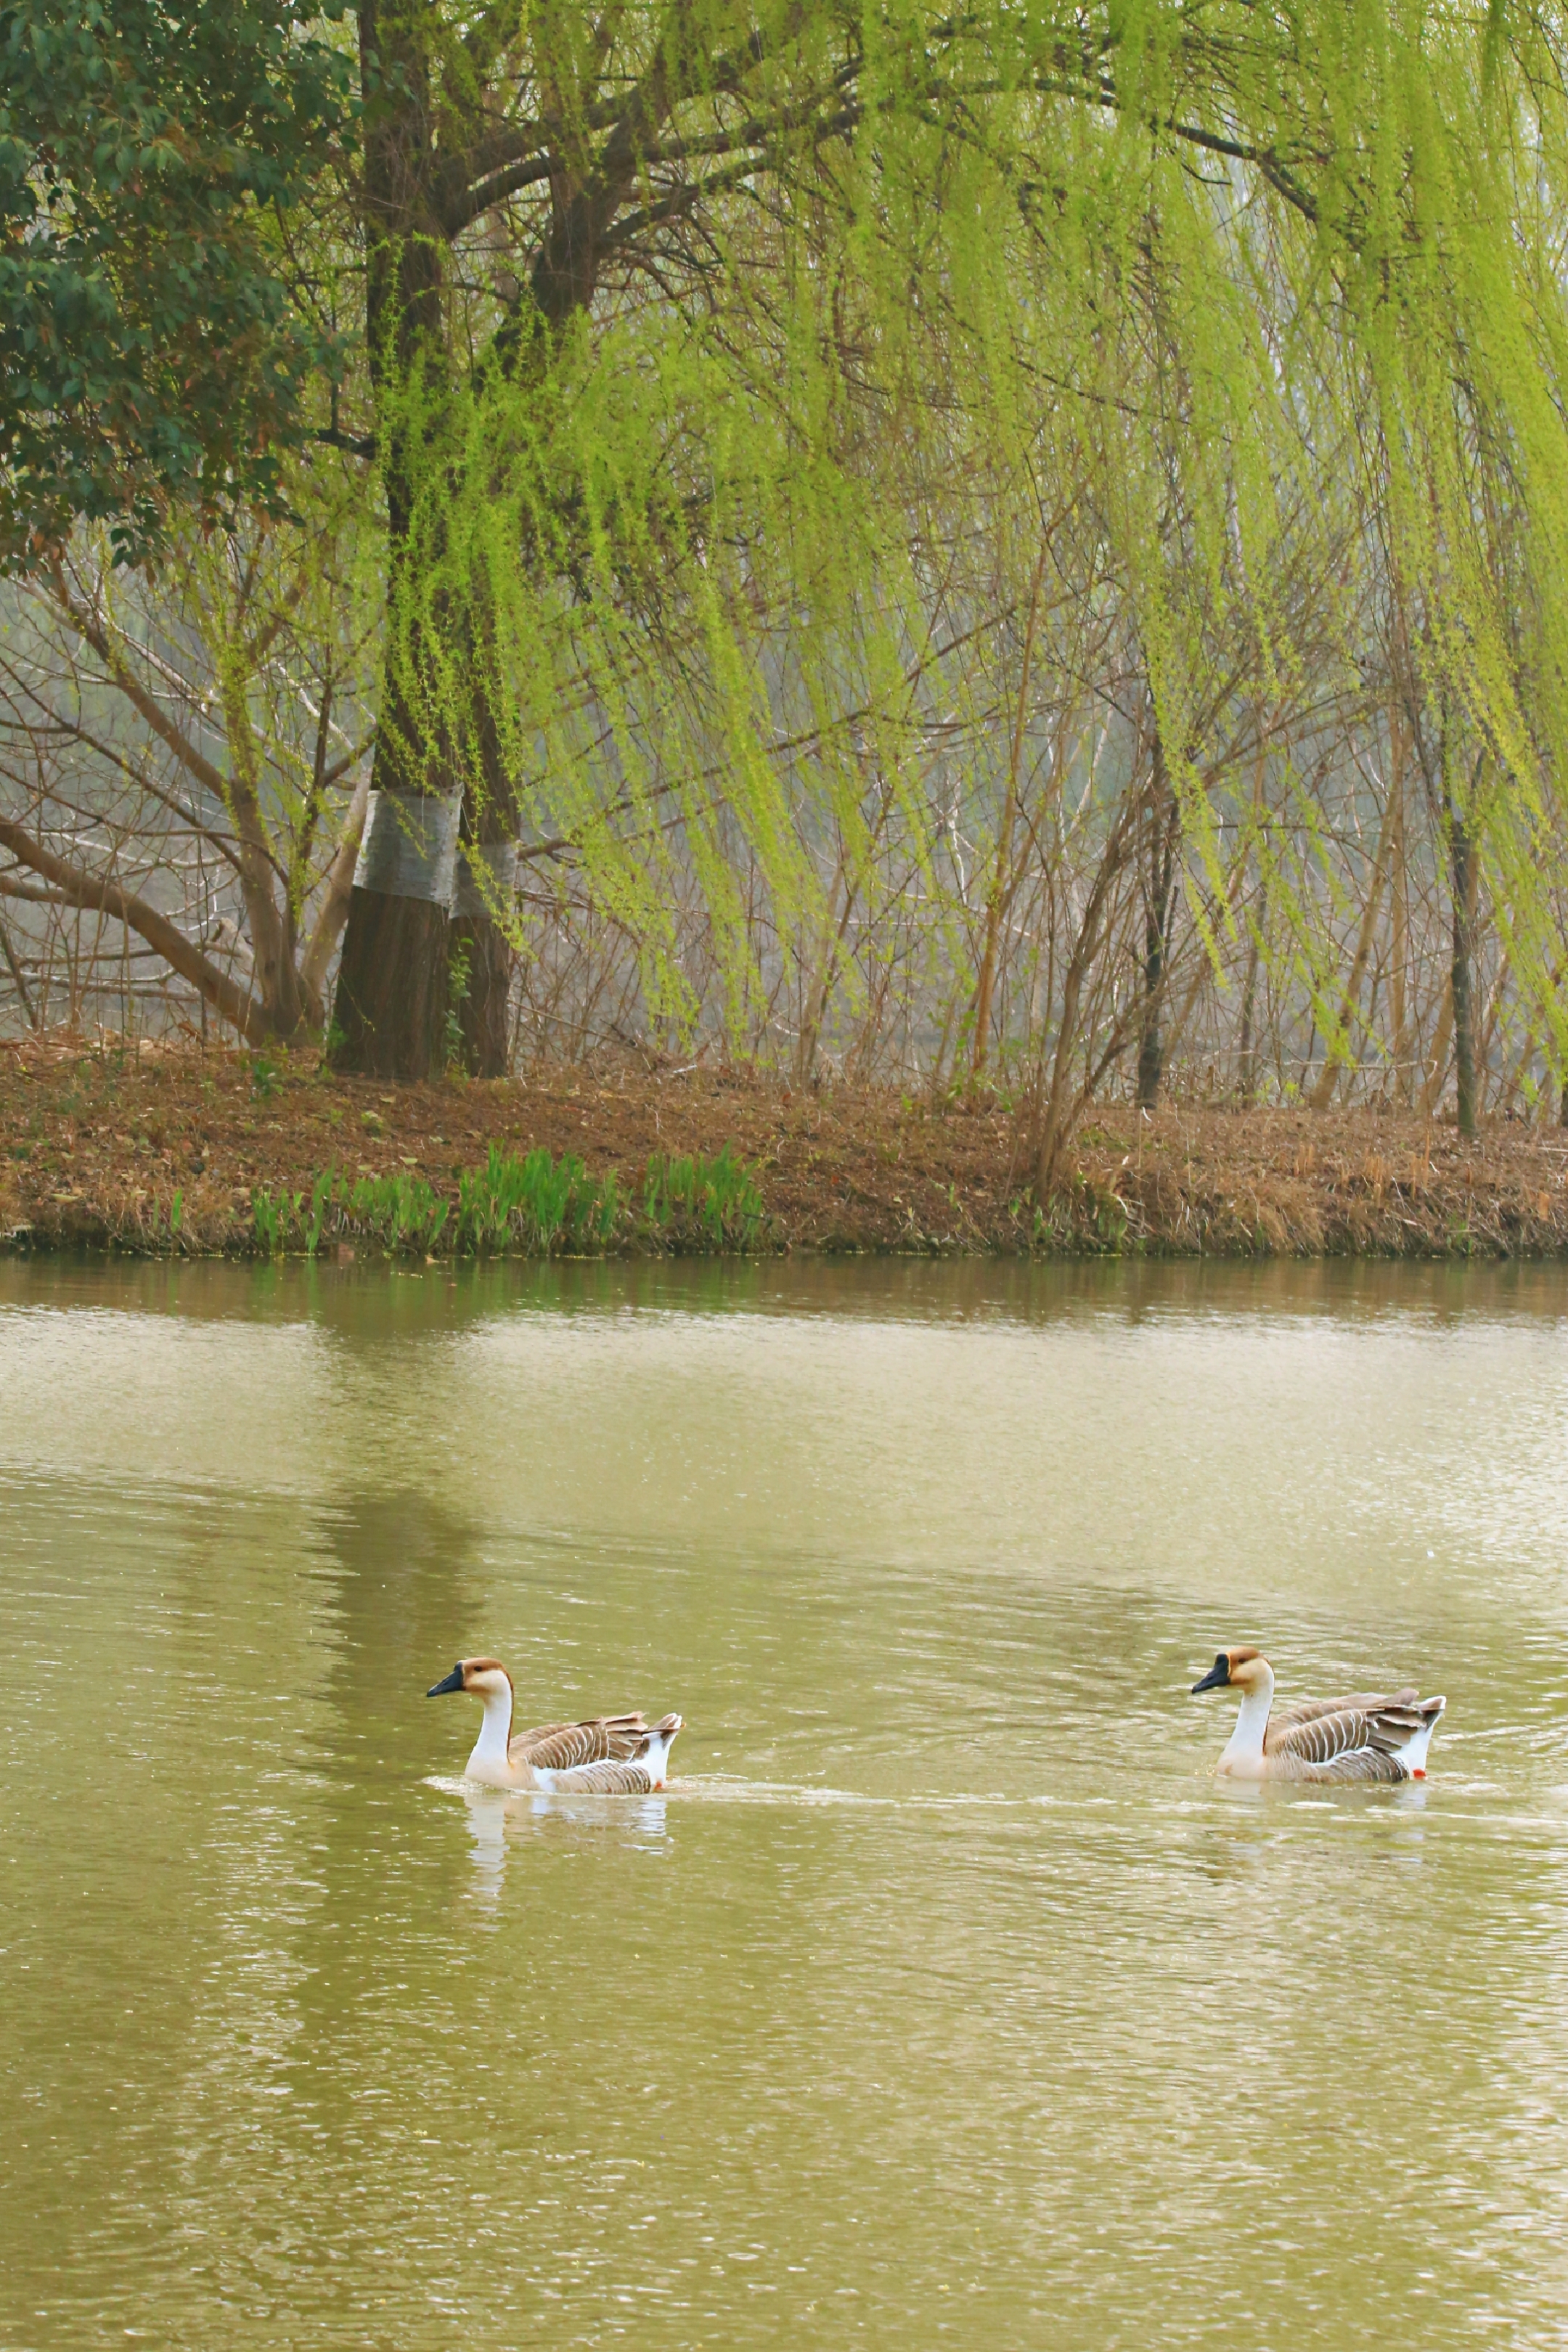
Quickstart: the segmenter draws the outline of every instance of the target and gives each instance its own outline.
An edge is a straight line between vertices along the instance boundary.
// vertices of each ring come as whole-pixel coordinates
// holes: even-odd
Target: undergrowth
[[[658,1155],[649,1162],[644,1187],[643,1223],[648,1236],[659,1236],[671,1247],[748,1250],[755,1246],[763,1230],[764,1213],[753,1170],[735,1159],[728,1143],[713,1158]]]
[[[624,1248],[677,1252],[753,1250],[765,1235],[765,1214],[754,1171],[725,1146],[712,1158],[657,1155],[649,1161],[639,1201],[622,1191],[614,1173],[598,1180],[569,1151],[557,1160],[542,1146],[521,1157],[492,1142],[482,1165],[459,1174],[455,1201],[409,1172],[351,1179],[331,1167],[317,1176],[310,1189],[278,1196],[259,1188],[252,1196],[253,1247],[262,1256],[308,1255],[344,1243],[415,1256],[595,1255]]]

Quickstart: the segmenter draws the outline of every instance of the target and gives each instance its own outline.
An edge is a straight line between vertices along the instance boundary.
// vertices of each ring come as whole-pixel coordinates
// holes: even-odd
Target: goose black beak
[[[430,1688],[426,1695],[429,1697],[462,1691],[464,1686],[462,1664],[460,1661],[453,1668],[448,1675]]]
[[[1226,1686],[1229,1682],[1228,1660],[1223,1653],[1216,1656],[1214,1664],[1205,1675],[1192,1686],[1192,1695],[1196,1695],[1209,1690]]]

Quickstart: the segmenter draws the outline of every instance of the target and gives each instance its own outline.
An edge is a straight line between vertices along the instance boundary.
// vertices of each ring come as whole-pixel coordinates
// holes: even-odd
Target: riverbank
[[[884,1090],[792,1090],[748,1073],[614,1066],[539,1067],[512,1081],[397,1087],[324,1073],[314,1055],[243,1055],[211,1046],[19,1042],[0,1044],[0,1230],[12,1248],[107,1247],[193,1255],[508,1245],[654,1250],[710,1247],[942,1254],[1462,1256],[1568,1254],[1568,1131],[1504,1122],[1466,1143],[1453,1128],[1403,1113],[1168,1106],[1150,1118],[1121,1104],[1095,1109],[1048,1213],[1035,1207],[1016,1116],[990,1098],[936,1107]],[[531,1208],[498,1219],[511,1197],[563,1203],[553,1232]]]

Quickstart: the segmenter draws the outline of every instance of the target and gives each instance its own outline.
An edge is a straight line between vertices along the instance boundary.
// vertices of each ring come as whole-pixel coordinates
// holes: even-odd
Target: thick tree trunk
[[[416,485],[430,462],[434,412],[407,413],[409,385],[422,376],[426,404],[438,396],[444,365],[442,295],[446,251],[429,124],[432,106],[425,25],[418,16],[360,0],[359,36],[363,84],[399,91],[368,112],[363,179],[367,236],[367,337],[382,480],[387,505],[390,611],[373,776],[374,790],[406,800],[426,793],[448,798],[456,784],[447,745],[431,743],[426,698],[420,695],[421,623],[408,619],[424,600],[408,593],[407,573],[420,557],[414,540]],[[446,1058],[449,911],[444,903],[355,886],[351,891],[334,1005],[332,1065],[341,1071],[417,1082],[441,1070]]]
[[[351,891],[334,1006],[333,1066],[340,1071],[412,1082],[427,1080],[445,1067],[447,1049],[449,905],[444,899],[354,884]],[[458,785],[445,745],[430,744],[418,717],[410,712],[395,675],[387,680],[373,767],[373,789],[408,803],[426,797],[449,803]],[[417,659],[417,646],[403,651],[404,660]]]
[[[455,917],[449,933],[448,967],[453,979],[453,1012],[457,1022],[464,1066],[480,1079],[501,1077],[509,1073],[510,1055],[510,994],[515,962],[514,950],[503,929],[485,912]],[[460,973],[463,983],[460,995],[454,983]]]
[[[389,630],[374,776],[377,790],[465,796],[466,825],[480,843],[516,838],[516,810],[510,790],[497,778],[481,705],[497,684],[482,659],[482,582],[465,579],[436,611],[422,592],[399,602],[399,570],[421,565],[418,591],[430,589],[429,554],[416,544],[420,485],[438,566],[448,555],[439,500],[460,494],[460,436],[448,471],[441,446],[447,388],[472,381],[473,353],[453,352],[445,304],[447,258],[456,241],[503,200],[511,168],[521,167],[513,188],[536,176],[500,129],[483,82],[451,74],[450,30],[439,10],[359,0],[357,14],[364,110],[363,215],[366,234],[366,346],[375,408],[374,446],[387,506],[393,614],[409,626]],[[444,1063],[454,1031],[471,1066],[488,1076],[505,1070],[512,949],[486,909],[467,909],[454,927],[442,908],[354,888],[349,907],[335,1013],[337,1067],[416,1080]],[[535,151],[551,187],[551,222],[482,362],[517,386],[545,369],[568,324],[593,305],[611,225],[625,205],[646,201],[645,163],[672,107],[708,89],[714,52],[679,10],[647,74],[599,118],[605,134],[591,163],[578,141],[601,102],[595,99],[563,149],[552,130]],[[478,720],[478,734],[464,742],[430,740],[435,697],[414,689],[444,679],[459,704],[453,735]],[[562,56],[562,81],[548,110],[577,121],[574,71]],[[452,954],[466,979],[459,998],[451,990]],[[420,651],[418,629],[444,636]]]
[[[476,679],[474,734],[481,772],[482,794],[469,794],[463,812],[462,847],[489,877],[482,890],[472,877],[459,894],[450,936],[448,957],[452,1010],[464,1068],[484,1080],[506,1076],[510,1065],[510,997],[516,959],[512,942],[495,914],[510,910],[515,883],[511,857],[521,821],[515,793],[508,776],[490,706],[481,679]]]
[[[355,887],[352,892],[333,1015],[340,1035],[331,1059],[337,1070],[404,1081],[424,1081],[444,1066],[447,1012],[447,944],[450,920],[445,907],[422,899],[395,897]]]

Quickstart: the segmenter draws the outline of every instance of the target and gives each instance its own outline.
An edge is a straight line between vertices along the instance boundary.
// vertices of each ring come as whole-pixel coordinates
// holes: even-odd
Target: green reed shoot
[[[746,1250],[755,1246],[763,1227],[764,1209],[753,1170],[735,1158],[728,1143],[714,1157],[657,1155],[649,1161],[644,1186],[644,1215],[649,1234],[675,1248],[697,1246]]]
[[[313,1258],[326,1241],[353,1238],[396,1255],[600,1255],[620,1244],[683,1249],[751,1249],[763,1233],[764,1215],[755,1174],[726,1147],[713,1158],[658,1157],[649,1163],[639,1208],[623,1195],[613,1173],[598,1180],[569,1151],[557,1160],[542,1146],[521,1156],[492,1142],[481,1165],[459,1174],[456,1202],[442,1198],[423,1177],[409,1171],[351,1179],[332,1167],[319,1172],[310,1189],[278,1199],[258,1189],[251,1205],[258,1253],[273,1257],[292,1247]]]

